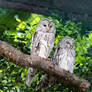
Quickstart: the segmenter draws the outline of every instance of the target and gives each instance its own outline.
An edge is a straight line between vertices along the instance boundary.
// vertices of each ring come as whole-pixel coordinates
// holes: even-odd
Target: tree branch
[[[65,84],[73,86],[76,88],[78,88],[80,91],[85,92],[90,86],[90,84],[87,80],[81,79],[74,74],[72,74],[62,69],[58,68],[58,66],[54,63],[49,60],[50,59],[45,59],[38,56],[30,55],[23,54],[22,52],[13,47],[9,45],[5,42],[4,41],[0,41],[0,55],[6,57],[10,62],[14,62],[13,63],[23,67],[32,67],[36,68],[40,70],[42,70],[48,74],[49,75],[53,76],[57,78],[58,77],[62,83],[63,82]]]

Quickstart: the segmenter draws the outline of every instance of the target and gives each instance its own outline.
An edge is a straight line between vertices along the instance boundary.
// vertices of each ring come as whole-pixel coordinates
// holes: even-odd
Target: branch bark
[[[62,83],[63,82],[65,84],[73,86],[76,88],[77,88],[81,91],[84,92],[91,86],[89,82],[87,80],[81,79],[74,74],[72,74],[62,69],[59,69],[57,65],[48,59],[45,59],[38,56],[30,55],[23,54],[22,52],[11,46],[5,42],[4,41],[0,41],[0,55],[6,57],[10,62],[14,62],[13,63],[23,67],[33,67],[37,69],[42,70],[48,74],[49,75],[53,76],[57,78],[58,77]]]

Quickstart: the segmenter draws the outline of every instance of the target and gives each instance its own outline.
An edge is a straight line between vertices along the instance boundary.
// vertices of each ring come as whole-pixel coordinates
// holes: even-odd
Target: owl
[[[73,73],[73,69],[75,62],[75,42],[73,38],[66,36],[65,37],[61,39],[58,45],[52,58],[52,61],[56,63],[58,67],[63,69],[71,73]],[[52,76],[50,76],[46,74],[45,74],[42,79],[43,80],[40,80],[39,84],[37,86],[37,90],[41,90],[40,89],[44,91],[47,87],[53,85],[55,82],[56,81],[58,80],[56,79]]]
[[[55,33],[56,32],[55,23],[51,20],[46,18],[42,20],[38,23],[38,24],[35,32],[33,36],[32,35],[31,49],[31,53],[32,55],[36,55],[41,57],[44,58],[48,58],[48,56],[49,56],[51,51],[52,51],[54,45]],[[33,68],[30,67],[28,70],[28,73],[26,83],[28,86],[33,82],[34,77],[37,72],[37,70]]]
[[[71,72],[69,73],[73,73],[73,69],[75,62],[75,42],[73,38],[67,36],[63,38],[62,38],[59,43],[53,56],[53,61],[57,61],[56,62],[59,68],[66,69],[64,70]]]

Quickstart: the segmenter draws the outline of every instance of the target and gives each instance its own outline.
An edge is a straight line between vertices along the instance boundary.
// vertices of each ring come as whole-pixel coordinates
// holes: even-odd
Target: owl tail
[[[34,77],[37,72],[37,70],[32,68],[29,68],[28,71],[26,83],[27,86],[30,86],[33,82]]]
[[[36,90],[37,92],[41,90],[44,92],[47,87],[48,83],[48,75],[46,74],[44,75],[43,76],[41,80],[40,80],[36,88]]]
[[[43,92],[54,83],[53,82],[52,76],[50,76],[46,74],[45,74],[39,82],[36,89],[37,91],[38,92],[41,90]]]

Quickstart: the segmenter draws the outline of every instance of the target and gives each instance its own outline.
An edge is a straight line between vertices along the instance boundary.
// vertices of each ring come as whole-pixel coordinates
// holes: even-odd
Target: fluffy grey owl
[[[66,69],[64,70],[71,72],[69,73],[73,73],[73,69],[75,62],[75,42],[73,38],[67,36],[63,38],[62,38],[59,43],[56,49],[52,59],[53,62],[57,62],[55,63],[57,64],[59,68]],[[50,75],[45,74],[42,79],[42,81],[41,79],[37,87],[37,90],[41,90],[39,89],[44,90],[48,87],[49,84],[49,86],[53,84],[55,84],[53,83],[57,80],[52,76],[48,76]]]
[[[42,20],[38,23],[38,24],[35,32],[32,38],[31,47],[31,53],[32,55],[36,55],[44,58],[48,58],[49,54],[50,56],[50,52],[51,52],[54,45],[55,34],[56,30],[55,27],[55,23],[53,21],[46,18]],[[37,73],[37,70],[32,68],[30,68],[29,67],[28,72],[26,83],[28,86],[33,82],[34,75]]]
[[[73,38],[67,36],[63,38],[62,38],[59,43],[54,54],[53,58],[54,62],[55,60],[56,62],[60,68],[65,69],[65,70],[71,72],[69,73],[73,73],[73,69],[75,62],[75,42]]]

